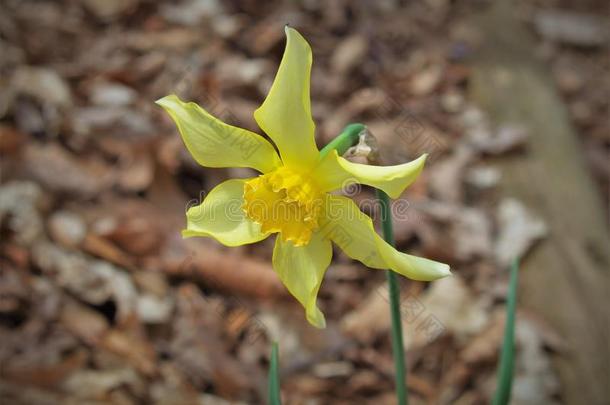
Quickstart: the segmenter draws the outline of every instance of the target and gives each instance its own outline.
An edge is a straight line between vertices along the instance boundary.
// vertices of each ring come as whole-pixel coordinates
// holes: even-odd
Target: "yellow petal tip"
[[[184,239],[190,238],[195,236],[191,230],[187,229],[183,229],[181,232],[181,237]]]
[[[453,275],[452,274],[450,267],[450,266],[445,264],[440,270],[440,274],[439,278],[443,278],[449,276]]]
[[[326,328],[326,321],[324,316],[321,311],[317,308],[316,308],[314,313],[312,315],[311,313],[307,313],[307,319],[310,324],[315,327],[319,329],[323,329]]]
[[[156,100],[155,103],[155,104],[163,106],[169,99],[173,99],[178,98],[175,94],[170,94]]]

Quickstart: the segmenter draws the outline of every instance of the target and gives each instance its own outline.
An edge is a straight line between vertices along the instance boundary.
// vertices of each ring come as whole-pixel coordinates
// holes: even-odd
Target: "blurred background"
[[[80,0],[48,1],[3,0],[0,5],[0,404],[258,404],[266,402],[266,376],[271,340],[279,340],[284,403],[291,404],[393,404],[394,395],[389,312],[383,272],[371,271],[337,251],[320,293],[319,303],[329,322],[325,331],[308,326],[300,306],[287,293],[271,269],[272,239],[252,246],[228,249],[209,239],[181,239],[186,207],[197,203],[211,188],[228,178],[253,176],[249,169],[204,169],[187,154],[173,124],[153,101],[171,92],[198,103],[222,120],[259,132],[252,117],[272,82],[285,45],[283,25],[289,22],[306,37],[313,47],[312,106],[320,148],[351,122],[364,122],[379,141],[383,164],[396,164],[429,152],[428,167],[400,199],[401,215],[394,220],[399,249],[451,264],[453,276],[430,284],[401,280],[403,321],[411,404],[486,404],[494,391],[499,347],[503,332],[508,263],[521,257],[516,364],[513,404],[609,403],[608,220],[610,133],[610,5],[606,0],[464,1],[224,1]],[[358,200],[374,196],[367,188],[348,193]]]

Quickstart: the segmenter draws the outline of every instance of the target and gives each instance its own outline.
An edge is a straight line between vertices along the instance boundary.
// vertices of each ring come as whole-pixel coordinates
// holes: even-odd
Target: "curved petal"
[[[315,164],[318,158],[318,150],[316,146],[314,136],[315,126],[311,115],[310,100],[310,76],[312,60],[311,48],[304,38],[294,29],[286,26],[287,41],[285,51],[276,76],[271,88],[264,102],[254,113],[254,117],[260,127],[274,142],[278,147],[282,160],[286,166],[299,169],[309,169]]]
[[[422,170],[427,156],[426,153],[417,159],[404,164],[392,166],[372,166],[363,164],[353,163],[339,156],[336,150],[333,150],[324,157],[313,171],[313,175],[319,187],[324,191],[330,191],[345,187],[350,184],[356,183],[368,185],[382,190],[388,194],[391,198],[397,198],[401,195],[405,188],[414,182]]]
[[[325,272],[331,261],[332,255],[332,243],[317,232],[312,237],[309,243],[305,246],[295,247],[290,241],[284,242],[278,234],[273,253],[273,268],[289,291],[305,308],[307,320],[313,325],[319,328],[325,328],[325,317],[316,304],[318,292]]]
[[[327,210],[326,222],[320,232],[330,239],[352,258],[361,262],[368,267],[379,269],[390,269],[413,280],[430,281],[446,276],[450,274],[449,265],[427,259],[409,255],[398,251],[386,242],[375,232],[371,218],[360,211],[358,207],[351,199],[341,196],[327,195],[326,211]]]
[[[257,242],[266,238],[269,233],[263,233],[259,224],[248,219],[242,209],[244,186],[247,179],[234,179],[223,182],[214,188],[200,205],[190,207],[187,212],[187,227],[182,233],[183,237],[191,237],[196,236],[211,237],[227,246],[237,246]]]
[[[195,160],[203,166],[212,167],[248,167],[253,168],[263,173],[267,173],[280,166],[281,162],[272,144],[261,136],[250,131],[226,124],[208,113],[194,102],[185,103],[175,95],[169,95],[155,102],[165,109],[175,122],[187,148]]]

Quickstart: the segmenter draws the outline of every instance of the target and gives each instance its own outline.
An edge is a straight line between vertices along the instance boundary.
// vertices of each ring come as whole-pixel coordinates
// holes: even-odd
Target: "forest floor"
[[[402,310],[411,403],[488,403],[495,387],[495,371],[503,331],[508,263],[531,252],[547,236],[549,225],[519,199],[502,197],[496,190],[505,173],[493,162],[516,155],[528,158],[528,139],[535,136],[520,122],[496,123],[470,99],[471,57],[476,54],[482,33],[469,23],[471,15],[488,2],[425,1],[400,5],[398,1],[274,2],[194,0],[182,2],[137,0],[4,1],[0,6],[0,402],[15,404],[145,403],[168,404],[265,403],[269,342],[279,339],[283,396],[286,404],[394,404],[389,312],[383,272],[369,270],[337,250],[320,292],[319,305],[327,317],[327,329],[313,329],[271,269],[272,238],[253,246],[228,249],[211,240],[181,238],[186,209],[227,178],[252,176],[250,169],[211,169],[199,167],[188,154],[172,122],[153,101],[172,93],[196,102],[224,121],[259,132],[252,116],[272,82],[284,48],[284,23],[291,23],[313,47],[312,108],[320,147],[351,122],[364,122],[379,141],[383,164],[396,164],[429,153],[424,173],[395,203],[401,213],[394,221],[399,250],[451,264],[453,276],[430,284],[402,280]],[[537,40],[536,51],[558,88],[577,133],[588,166],[608,209],[610,174],[610,63],[603,0],[571,8],[559,2],[517,2],[516,13]],[[561,386],[549,356],[564,351],[563,339],[541,315],[524,309],[518,314],[516,372],[513,394],[515,404],[562,403]],[[345,191],[361,203],[374,197],[370,188]]]

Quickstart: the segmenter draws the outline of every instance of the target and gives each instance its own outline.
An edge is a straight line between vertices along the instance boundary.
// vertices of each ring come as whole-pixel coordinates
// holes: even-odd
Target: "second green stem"
[[[393,271],[387,270],[386,272],[389,290],[389,301],[391,313],[392,331],[392,346],[395,368],[395,377],[397,400],[398,405],[407,405],[408,401],[407,396],[405,362],[400,305],[400,292],[397,275]],[[342,155],[346,152],[348,148],[356,144],[359,138],[359,134],[365,129],[364,125],[356,123],[346,126],[342,132],[320,151],[320,155],[324,156],[332,150],[337,150],[338,154]],[[384,240],[391,245],[395,246],[389,196],[384,192],[380,190],[376,190],[378,200],[380,204],[380,211]]]
[[[405,360],[402,327],[400,308],[400,291],[397,274],[390,270],[386,270],[386,274],[388,283],[392,330],[392,348],[395,367],[395,378],[397,401],[398,405],[405,405],[408,404],[406,383]],[[378,200],[380,204],[380,211],[383,234],[385,241],[389,244],[393,246],[395,245],[391,212],[390,207],[390,198],[386,193],[380,190],[376,190]]]

